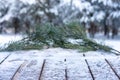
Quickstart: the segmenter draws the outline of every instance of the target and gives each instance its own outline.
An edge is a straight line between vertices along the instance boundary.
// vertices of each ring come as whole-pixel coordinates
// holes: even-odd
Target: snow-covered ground
[[[114,39],[110,38],[109,39],[106,37],[102,35],[104,34],[99,33],[101,34],[97,34],[94,39],[95,41],[99,43],[104,45],[104,44],[109,46],[112,47],[112,48],[117,50],[120,51],[120,34],[116,36],[115,37]]]
[[[15,41],[21,40],[23,37],[22,35],[8,35],[2,34],[4,35],[0,35],[0,47],[7,46],[8,43]]]

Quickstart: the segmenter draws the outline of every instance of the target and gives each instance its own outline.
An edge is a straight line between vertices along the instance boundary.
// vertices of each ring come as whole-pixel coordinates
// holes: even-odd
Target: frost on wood
[[[119,63],[120,57],[113,54],[109,55],[105,53],[103,55],[103,52],[96,52],[92,51],[90,52],[84,53],[80,53],[75,50],[64,49],[58,48],[50,48],[52,49],[48,49],[39,51],[35,50],[27,51],[20,51],[12,52],[10,53],[11,55],[4,60],[3,63],[0,64],[0,79],[3,80],[8,80],[12,79],[19,80],[57,80],[77,80],[82,79],[87,80],[91,80],[95,79],[100,80],[106,79],[111,80],[119,80],[119,78],[115,75],[117,74],[118,76],[120,72],[119,67]],[[3,53],[1,52],[0,54],[1,58],[0,60],[3,60],[9,53],[10,52]],[[111,66],[105,61],[107,60],[111,65]],[[115,71],[115,72],[110,68],[112,67]],[[84,56],[82,55],[84,54]]]

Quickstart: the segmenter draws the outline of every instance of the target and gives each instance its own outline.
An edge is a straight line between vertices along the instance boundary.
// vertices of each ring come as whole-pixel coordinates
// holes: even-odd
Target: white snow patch
[[[102,33],[100,34],[96,34],[95,39],[94,40],[99,43],[103,45],[106,45],[112,47],[112,48],[117,50],[120,51],[120,34],[119,34],[113,39],[107,39],[107,37],[105,37]]]
[[[83,9],[87,9],[89,11],[93,11],[93,8],[89,2],[87,2],[80,0],[73,0],[73,3],[72,4],[81,11],[83,11]],[[71,0],[63,0],[63,3],[70,4]],[[88,7],[89,7],[89,8],[88,9]]]
[[[94,22],[94,20],[99,20],[100,22],[103,18],[104,20],[105,13],[102,11],[98,12],[95,12],[94,16],[91,18]]]
[[[7,47],[7,44],[11,42],[20,40],[24,37],[21,35],[8,35],[2,34],[4,35],[0,35],[0,47]]]
[[[34,4],[36,1],[37,0],[19,0],[25,3]]]
[[[113,12],[109,15],[111,16],[115,18],[116,18],[120,17],[120,11],[117,11]]]
[[[69,38],[68,41],[69,42],[73,44],[77,44],[83,42],[83,40],[81,39],[73,39]]]

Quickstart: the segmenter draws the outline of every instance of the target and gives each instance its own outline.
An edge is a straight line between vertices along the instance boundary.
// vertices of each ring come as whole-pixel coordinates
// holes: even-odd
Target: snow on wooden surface
[[[87,60],[92,72],[93,76],[95,80],[99,80],[103,79],[110,80],[119,80],[119,79],[112,70],[106,61],[105,58],[97,58],[93,59],[95,58],[91,59],[87,58],[89,59],[85,59]],[[98,55],[100,56],[98,57],[104,57],[102,56]],[[87,54],[86,55],[87,57]]]
[[[66,62],[68,74],[68,80],[89,80],[87,79],[92,80],[92,78],[87,67],[87,64],[86,64],[84,59],[68,59],[66,60],[67,64]]]
[[[65,77],[65,69],[64,60],[59,60],[61,59],[57,60],[52,60],[50,59],[46,61],[45,66],[44,68],[42,77],[39,79],[44,80],[66,80]]]
[[[0,66],[0,80],[11,80],[14,74],[15,73],[22,62],[19,58],[18,56],[20,56],[16,54],[12,54],[4,60],[5,61],[1,63]]]
[[[22,51],[10,52],[0,52],[0,80],[120,80],[120,57],[113,54],[108,54],[103,52],[95,51],[97,52],[91,51],[84,53],[80,53],[76,50],[65,49],[59,48],[49,48],[51,49],[39,50]]]
[[[3,52],[3,54],[1,51],[0,56],[0,65],[9,55],[9,53],[7,53]]]
[[[108,58],[109,62],[109,63],[113,68],[119,77],[120,80],[120,57],[115,57],[117,58],[109,59]]]

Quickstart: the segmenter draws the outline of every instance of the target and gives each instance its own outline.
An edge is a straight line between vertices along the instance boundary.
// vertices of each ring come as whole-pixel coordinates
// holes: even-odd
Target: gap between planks
[[[1,65],[11,54],[11,53],[7,55],[0,63]]]
[[[18,68],[12,77],[11,80],[17,80],[18,77],[22,68],[27,64],[27,61],[24,61]]]
[[[67,69],[66,61],[68,60],[64,59],[65,67],[65,80],[68,80]]]
[[[43,72],[46,62],[46,59],[44,59],[40,73],[39,79],[37,80],[41,80],[41,79]],[[67,65],[65,64],[65,71],[64,69],[65,75],[65,80],[68,80],[67,71]],[[66,59],[64,59],[64,64],[65,62],[66,64]]]
[[[37,80],[41,80],[41,79],[43,72],[46,62],[46,59],[44,59],[42,66],[40,73],[39,79]]]
[[[106,62],[110,67],[119,80],[120,80],[120,76],[118,75],[116,71],[112,66],[110,62],[106,59],[105,60]]]
[[[17,80],[18,77],[22,68],[27,64],[27,61],[26,61],[22,63],[18,68],[12,77],[11,80]],[[45,66],[46,60],[47,59],[44,59],[40,73],[39,79],[37,80],[41,80],[42,74]]]
[[[113,72],[115,74],[119,80],[120,80],[120,76],[119,76],[114,68],[113,68],[111,63],[105,58],[104,61],[105,59],[105,61]],[[86,65],[87,63],[88,68],[93,80],[95,80],[94,76],[90,67],[88,63],[87,59],[85,59]],[[85,54],[82,55],[85,57]]]
[[[88,63],[87,59],[85,59],[85,61],[89,70],[90,73],[93,80],[95,80],[95,78],[93,74],[89,64]],[[83,55],[85,57],[86,57],[84,53]]]

